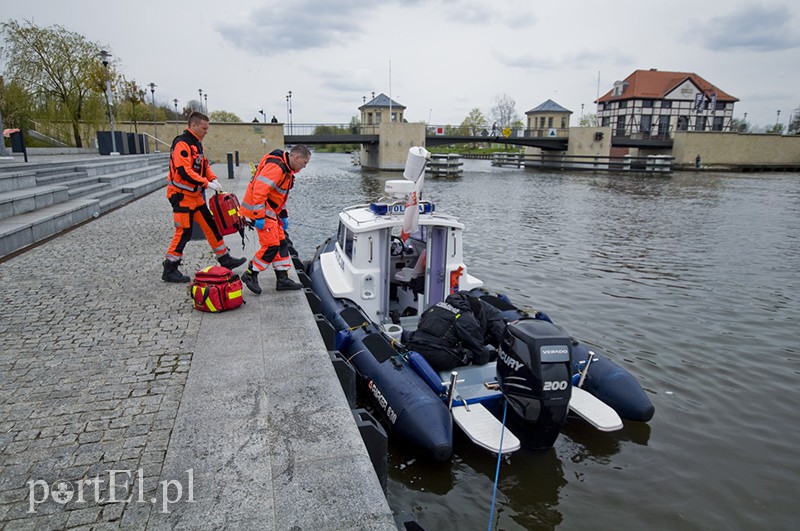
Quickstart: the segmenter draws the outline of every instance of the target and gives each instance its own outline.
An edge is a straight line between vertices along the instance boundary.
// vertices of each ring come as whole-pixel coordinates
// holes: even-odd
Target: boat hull
[[[453,430],[450,412],[442,400],[409,365],[405,358],[394,348],[379,326],[371,322],[360,308],[351,301],[334,297],[325,283],[319,263],[319,255],[332,247],[330,242],[321,247],[306,269],[313,290],[320,300],[320,308],[323,315],[337,332],[336,347],[354,367],[390,431],[412,445],[422,454],[439,461],[450,459],[453,449]]]

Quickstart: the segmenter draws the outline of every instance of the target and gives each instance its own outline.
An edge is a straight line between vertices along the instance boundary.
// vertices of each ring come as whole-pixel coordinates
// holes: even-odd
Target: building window
[[[367,125],[373,125],[373,114],[370,112],[368,112],[367,115]]]
[[[619,108],[622,109],[627,108],[627,101],[620,101],[619,104]]]
[[[651,128],[652,124],[652,115],[642,115],[641,119],[640,130],[643,133],[650,133]]]
[[[378,111],[375,113],[376,117],[376,124],[381,124],[382,118],[382,112],[380,111]]]
[[[392,112],[391,115],[391,121],[393,122],[397,122],[397,114],[396,112]]]
[[[561,118],[561,129],[566,129],[567,125],[566,124],[566,118],[567,117],[563,116]]]
[[[661,103],[661,108],[666,109],[671,109],[672,107],[672,102],[667,100],[662,100]]]
[[[605,110],[606,106],[606,104],[604,103],[599,103],[598,106],[598,111],[602,111]]]
[[[616,129],[615,134],[618,136],[624,136],[626,131],[626,116],[619,116],[617,119]]]
[[[667,135],[669,133],[670,123],[670,118],[667,114],[667,116],[660,116],[659,119],[658,126],[659,130],[659,134],[663,135]]]
[[[642,101],[642,107],[645,108],[653,108],[653,103],[655,103],[651,100],[646,100]]]
[[[715,131],[723,131],[724,129],[724,117],[714,117],[713,121],[712,130]]]
[[[553,117],[548,117],[548,123],[547,127],[550,128],[554,127],[553,126]]]
[[[608,127],[610,124],[610,118],[606,116],[607,117],[602,117],[601,126],[606,127]]]
[[[689,121],[687,116],[680,116],[678,117],[677,126],[677,130],[683,131],[688,130],[688,123]]]
[[[700,131],[704,131],[706,127],[706,117],[704,116],[697,116],[696,120],[695,129],[695,130]]]

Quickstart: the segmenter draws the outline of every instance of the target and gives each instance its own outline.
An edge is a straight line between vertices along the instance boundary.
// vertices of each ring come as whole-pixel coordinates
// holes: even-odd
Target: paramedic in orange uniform
[[[194,223],[200,226],[220,265],[232,269],[243,264],[247,258],[234,258],[230,256],[228,248],[218,230],[203,195],[203,190],[223,191],[204,154],[201,142],[208,130],[209,120],[206,115],[195,111],[190,114],[187,129],[173,140],[171,148],[167,192],[167,197],[172,206],[175,231],[164,261],[162,279],[167,282],[184,283],[191,279],[178,270],[185,245],[191,240]]]
[[[251,292],[259,295],[262,290],[259,285],[257,275],[271,264],[276,274],[276,291],[301,289],[302,285],[290,279],[287,275],[292,263],[284,230],[288,225],[288,216],[285,206],[289,193],[294,183],[294,176],[308,164],[311,154],[306,146],[299,144],[292,147],[288,153],[277,149],[263,157],[246,191],[240,206],[240,213],[252,221],[258,235],[260,247],[250,262],[247,270],[242,276],[242,280]]]

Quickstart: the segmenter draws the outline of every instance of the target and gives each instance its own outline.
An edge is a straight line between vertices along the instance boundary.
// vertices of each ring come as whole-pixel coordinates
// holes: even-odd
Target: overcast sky
[[[674,0],[670,2],[562,0],[542,2],[531,0],[300,0],[279,2],[267,0],[112,1],[2,0],[2,19],[30,20],[40,27],[59,24],[111,50],[123,75],[144,85],[155,81],[157,102],[198,100],[198,89],[208,94],[208,109],[231,111],[247,122],[259,116],[259,108],[283,122],[287,119],[286,94],[292,90],[293,123],[346,123],[374,93],[385,93],[406,107],[405,119],[441,125],[460,123],[475,106],[488,116],[499,94],[511,96],[520,116],[550,98],[573,112],[573,126],[582,113],[596,113],[595,99],[637,69],[694,72],[738,99],[734,114],[756,126],[773,125],[780,109],[780,121],[786,124],[792,111],[800,106],[800,2],[779,0]]]

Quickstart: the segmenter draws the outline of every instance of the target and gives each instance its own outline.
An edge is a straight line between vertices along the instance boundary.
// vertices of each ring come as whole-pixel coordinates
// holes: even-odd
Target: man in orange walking
[[[277,279],[276,286],[277,291],[301,289],[302,285],[291,280],[287,275],[292,263],[284,230],[288,225],[288,215],[285,207],[289,192],[293,186],[295,173],[305,168],[312,155],[305,145],[299,144],[294,146],[287,152],[277,149],[264,156],[248,186],[240,206],[240,214],[252,220],[259,239],[260,247],[250,262],[247,270],[242,276],[242,280],[249,290],[256,294],[260,294],[262,290],[258,282],[258,274],[272,264]]]
[[[167,193],[167,197],[172,206],[175,232],[163,263],[162,281],[180,283],[190,282],[190,278],[178,270],[185,245],[191,240],[193,224],[198,223],[221,266],[233,269],[243,264],[247,259],[230,257],[228,248],[218,230],[203,195],[203,190],[223,191],[204,154],[201,142],[209,129],[209,118],[205,115],[197,111],[190,113],[187,129],[174,139],[171,147]]]

